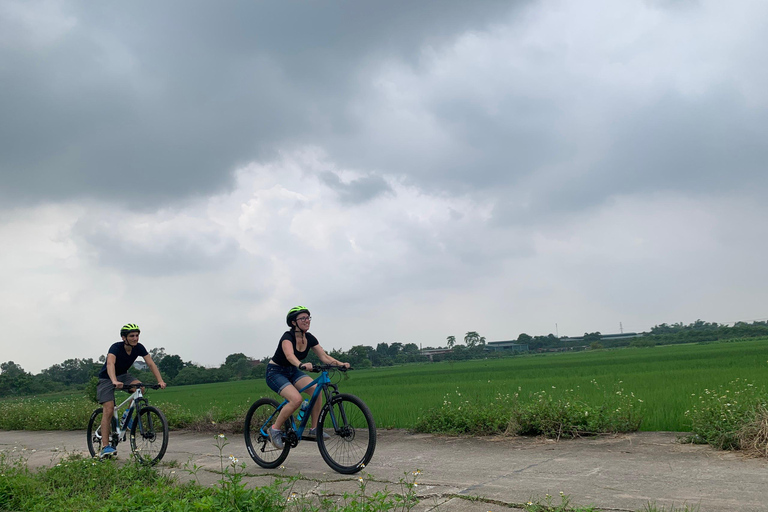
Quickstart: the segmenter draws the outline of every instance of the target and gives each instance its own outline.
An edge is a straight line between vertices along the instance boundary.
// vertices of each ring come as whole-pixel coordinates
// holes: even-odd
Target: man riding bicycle
[[[123,326],[120,331],[122,341],[112,344],[108,351],[106,360],[99,374],[99,382],[97,388],[97,399],[104,409],[101,422],[102,448],[99,454],[100,458],[117,456],[117,450],[109,445],[111,426],[115,404],[114,390],[126,387],[141,382],[127,372],[138,357],[142,356],[147,365],[157,380],[160,387],[164,389],[166,385],[156,365],[146,349],[139,341],[140,330],[138,325],[129,323]]]

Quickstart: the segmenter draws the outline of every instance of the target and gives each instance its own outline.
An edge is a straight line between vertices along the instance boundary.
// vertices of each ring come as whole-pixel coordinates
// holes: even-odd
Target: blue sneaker
[[[114,447],[110,446],[107,446],[102,448],[101,452],[99,453],[99,457],[100,459],[107,458],[116,458],[117,456],[117,451]]]

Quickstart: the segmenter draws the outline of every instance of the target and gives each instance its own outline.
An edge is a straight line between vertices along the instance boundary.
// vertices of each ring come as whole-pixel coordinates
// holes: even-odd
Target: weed
[[[738,379],[713,389],[706,389],[698,395],[698,401],[684,414],[690,421],[692,435],[685,440],[696,443],[709,444],[720,449],[740,449],[744,440],[749,447],[749,441],[758,442],[757,451],[765,451],[765,446],[759,447],[760,441],[766,439],[766,426],[761,424],[765,420],[764,412],[768,406],[768,394],[763,387],[758,387],[748,380]]]

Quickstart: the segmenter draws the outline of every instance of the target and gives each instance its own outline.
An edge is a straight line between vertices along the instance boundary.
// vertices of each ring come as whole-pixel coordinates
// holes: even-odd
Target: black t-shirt
[[[307,346],[305,350],[301,352],[298,351],[296,347],[296,336],[294,331],[286,331],[281,338],[276,351],[272,359],[276,365],[288,367],[293,365],[287,360],[282,348],[282,340],[288,340],[291,342],[295,356],[302,362],[307,356],[312,347],[319,345],[318,340],[311,334],[307,331],[305,334],[307,341]]]
[[[149,354],[146,349],[140,342],[132,349],[130,354],[126,353],[123,341],[112,344],[107,354],[113,354],[116,356],[115,367],[115,372],[116,376],[126,374],[131,366],[139,356],[143,357]],[[110,378],[107,371],[107,364],[106,360],[99,374],[99,378],[108,379]]]

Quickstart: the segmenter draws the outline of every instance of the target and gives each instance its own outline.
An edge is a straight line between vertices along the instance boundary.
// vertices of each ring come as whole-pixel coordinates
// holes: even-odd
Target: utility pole
[[[559,334],[558,325],[556,322],[556,337],[559,338]]]
[[[621,321],[620,324],[620,333],[623,334],[623,325]]]

